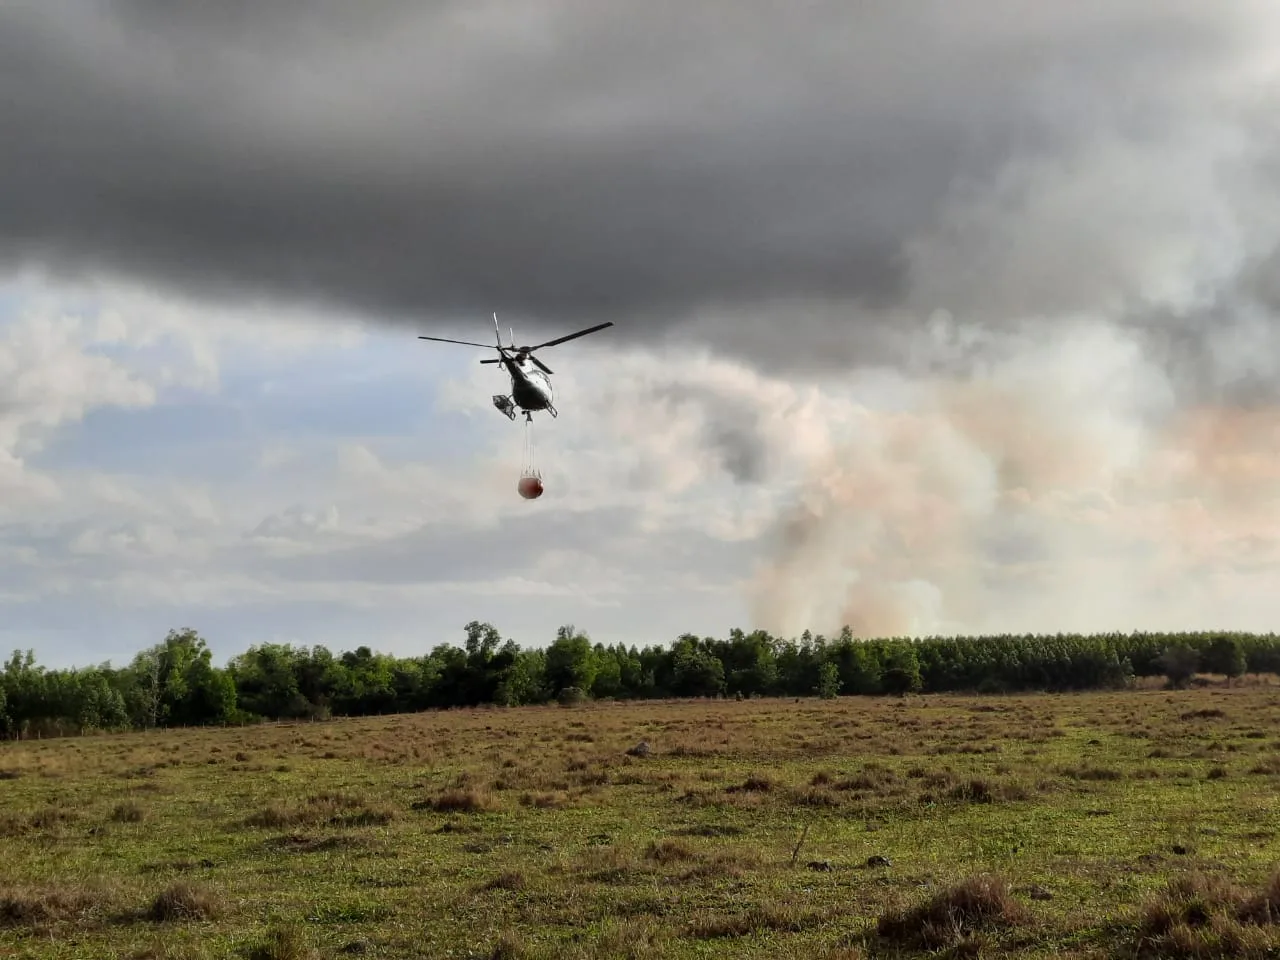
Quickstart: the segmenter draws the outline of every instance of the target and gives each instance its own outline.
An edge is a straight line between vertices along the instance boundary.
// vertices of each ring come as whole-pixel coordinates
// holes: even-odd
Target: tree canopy
[[[0,672],[0,735],[11,738],[137,728],[249,723],[267,720],[373,715],[492,704],[510,706],[602,698],[904,695],[908,693],[1059,691],[1123,688],[1136,677],[1165,675],[1172,687],[1190,683],[1199,671],[1236,677],[1246,673],[1280,673],[1280,636],[1221,632],[858,639],[846,628],[834,639],[806,632],[794,640],[734,628],[724,640],[684,633],[668,646],[605,645],[574,625],[564,625],[546,648],[521,646],[486,621],[464,624],[462,646],[442,642],[421,655],[392,656],[363,645],[336,655],[324,646],[254,645],[217,668],[206,640],[190,627],[171,631],[160,643],[139,652],[128,665],[48,669],[37,664],[33,652],[15,651]]]

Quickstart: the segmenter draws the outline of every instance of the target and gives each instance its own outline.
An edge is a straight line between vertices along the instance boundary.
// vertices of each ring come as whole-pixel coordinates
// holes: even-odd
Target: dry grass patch
[[[128,960],[206,960],[211,956],[204,948],[187,945],[173,945],[161,942],[152,946],[136,949],[128,955]]]
[[[952,946],[983,932],[1012,927],[1029,922],[1030,915],[1026,907],[1013,896],[1004,878],[988,875],[980,875],[965,880],[911,908],[888,910],[879,919],[875,930],[880,937],[902,947],[919,947],[933,949]]]
[[[492,891],[496,890],[517,891],[524,889],[527,883],[525,876],[521,871],[515,870],[504,872],[483,884],[479,887],[480,891]]]
[[[55,806],[49,806],[30,814],[6,814],[0,818],[0,837],[21,837],[33,832],[54,830],[62,825],[77,821],[78,813]]]
[[[1184,712],[1180,717],[1181,720],[1186,721],[1201,719],[1226,719],[1226,714],[1221,709],[1215,708],[1206,708]]]
[[[34,888],[0,887],[0,929],[25,927],[40,930],[59,923],[75,923],[82,924],[102,919],[113,905],[114,901],[109,892],[102,889],[69,886],[56,888]]]
[[[572,872],[583,879],[593,882],[611,884],[625,882],[633,876],[650,872],[631,852],[623,848],[614,846],[603,846],[589,849],[578,858]]]
[[[1112,782],[1124,779],[1124,775],[1122,771],[1111,768],[1085,765],[1081,767],[1070,768],[1063,768],[1059,771],[1061,775],[1069,779],[1081,781],[1106,782]]]
[[[318,837],[297,833],[292,833],[269,838],[264,841],[264,846],[274,850],[302,853],[328,852],[362,846],[365,842],[362,838],[344,835]]]
[[[826,789],[809,787],[790,791],[790,797],[793,804],[800,806],[822,808],[835,808],[843,805],[840,797]]]
[[[946,796],[953,801],[971,803],[1016,802],[1030,799],[1033,794],[1024,784],[1016,781],[991,781],[981,778],[972,778],[956,784],[948,790]]]
[[[716,853],[708,859],[701,860],[679,874],[678,879],[683,882],[698,882],[703,883],[720,879],[740,879],[752,872],[760,870],[761,866],[759,859],[752,854],[736,851],[726,851]]]
[[[620,958],[624,960],[638,960],[662,954],[669,941],[667,933],[651,923],[636,919],[611,920],[604,925],[599,937],[582,956],[594,958]]]
[[[697,859],[699,855],[697,850],[691,845],[683,841],[675,839],[663,839],[651,843],[645,853],[645,858],[656,862],[662,865],[667,865],[672,863]]]
[[[568,794],[562,791],[553,791],[551,792],[527,792],[522,794],[519,799],[520,804],[525,807],[537,809],[560,809],[570,804],[570,798]]]
[[[225,905],[220,896],[204,887],[184,881],[178,881],[160,892],[152,901],[145,914],[147,919],[157,922],[169,922],[213,920],[225,914]]]
[[[524,939],[519,933],[512,931],[506,931],[500,935],[487,955],[487,960],[525,960],[530,956]]]
[[[739,836],[745,832],[741,827],[724,824],[698,824],[676,829],[673,834],[679,836],[722,837]]]
[[[384,825],[395,819],[395,811],[387,806],[370,804],[360,798],[344,794],[326,793],[312,796],[299,805],[291,806],[272,804],[247,818],[244,823],[251,827],[278,829],[300,826],[325,824],[354,827],[359,826]]]
[[[494,809],[497,805],[496,800],[486,791],[475,788],[461,788],[455,787],[443,791],[432,799],[413,804],[413,809],[428,809],[436,812],[453,813],[476,813]]]
[[[1271,756],[1263,759],[1253,766],[1249,771],[1250,774],[1257,775],[1273,775],[1280,774],[1280,757],[1275,756]]]
[[[686,926],[683,936],[694,939],[736,938],[767,931],[798,933],[824,922],[826,918],[825,913],[786,903],[766,903],[758,905],[753,905],[740,912],[730,913],[709,913],[699,916]]]
[[[1252,894],[1233,883],[1220,877],[1199,873],[1191,873],[1172,880],[1164,892],[1150,901],[1142,911],[1138,924],[1138,952],[1143,955],[1174,958],[1275,956],[1280,950],[1280,873],[1275,874],[1261,890]]]
[[[893,770],[877,765],[869,764],[860,772],[851,777],[839,780],[834,785],[835,789],[843,791],[852,791],[875,792],[896,782],[898,778]]]
[[[317,953],[308,946],[301,933],[294,927],[283,927],[272,931],[261,941],[249,949],[245,954],[246,960],[315,960]]]
[[[112,811],[109,818],[112,822],[127,823],[133,823],[142,822],[146,816],[145,808],[136,801],[125,801],[118,804]]]
[[[751,774],[741,784],[731,785],[725,788],[725,792],[730,794],[741,793],[767,793],[773,789],[774,783],[770,778],[759,774]]]

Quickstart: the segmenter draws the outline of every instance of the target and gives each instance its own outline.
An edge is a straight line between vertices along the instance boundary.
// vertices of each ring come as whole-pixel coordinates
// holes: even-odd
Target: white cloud
[[[89,411],[106,406],[137,408],[155,403],[155,388],[109,358],[90,352],[101,340],[93,326],[73,314],[27,308],[0,329],[0,488],[3,492],[0,517],[19,516],[32,505],[56,502],[63,494],[56,479],[29,468],[25,459],[41,450],[50,435],[63,425],[81,420]]]

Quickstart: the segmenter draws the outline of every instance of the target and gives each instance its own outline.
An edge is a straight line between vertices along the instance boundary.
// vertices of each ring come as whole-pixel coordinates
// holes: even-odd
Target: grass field
[[[1179,691],[1147,690],[1075,695],[673,702],[475,710],[239,729],[173,731],[0,744],[0,955],[38,958],[181,957],[725,957],[838,958],[923,955],[1097,956],[1266,955],[1280,911],[1280,885],[1268,887],[1280,854],[1280,687],[1244,685]],[[626,752],[643,739],[647,757]]]

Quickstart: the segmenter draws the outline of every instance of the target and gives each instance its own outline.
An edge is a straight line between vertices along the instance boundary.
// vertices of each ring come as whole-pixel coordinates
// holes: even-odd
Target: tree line
[[[808,632],[793,640],[734,628],[726,639],[682,635],[669,646],[604,645],[572,625],[562,626],[546,648],[523,648],[487,622],[468,622],[463,645],[441,644],[425,655],[400,657],[375,652],[366,645],[336,655],[324,646],[255,645],[217,668],[205,639],[192,629],[171,630],[163,641],[137,654],[127,666],[48,669],[36,663],[33,651],[15,651],[0,673],[0,737],[17,738],[102,731],[385,714],[484,705],[511,706],[612,698],[901,695],[906,693],[1072,691],[1125,688],[1138,677],[1165,676],[1171,686],[1185,686],[1200,672],[1236,677],[1249,673],[1280,673],[1280,636],[1225,632],[1069,634],[857,639],[847,627],[834,639]]]

